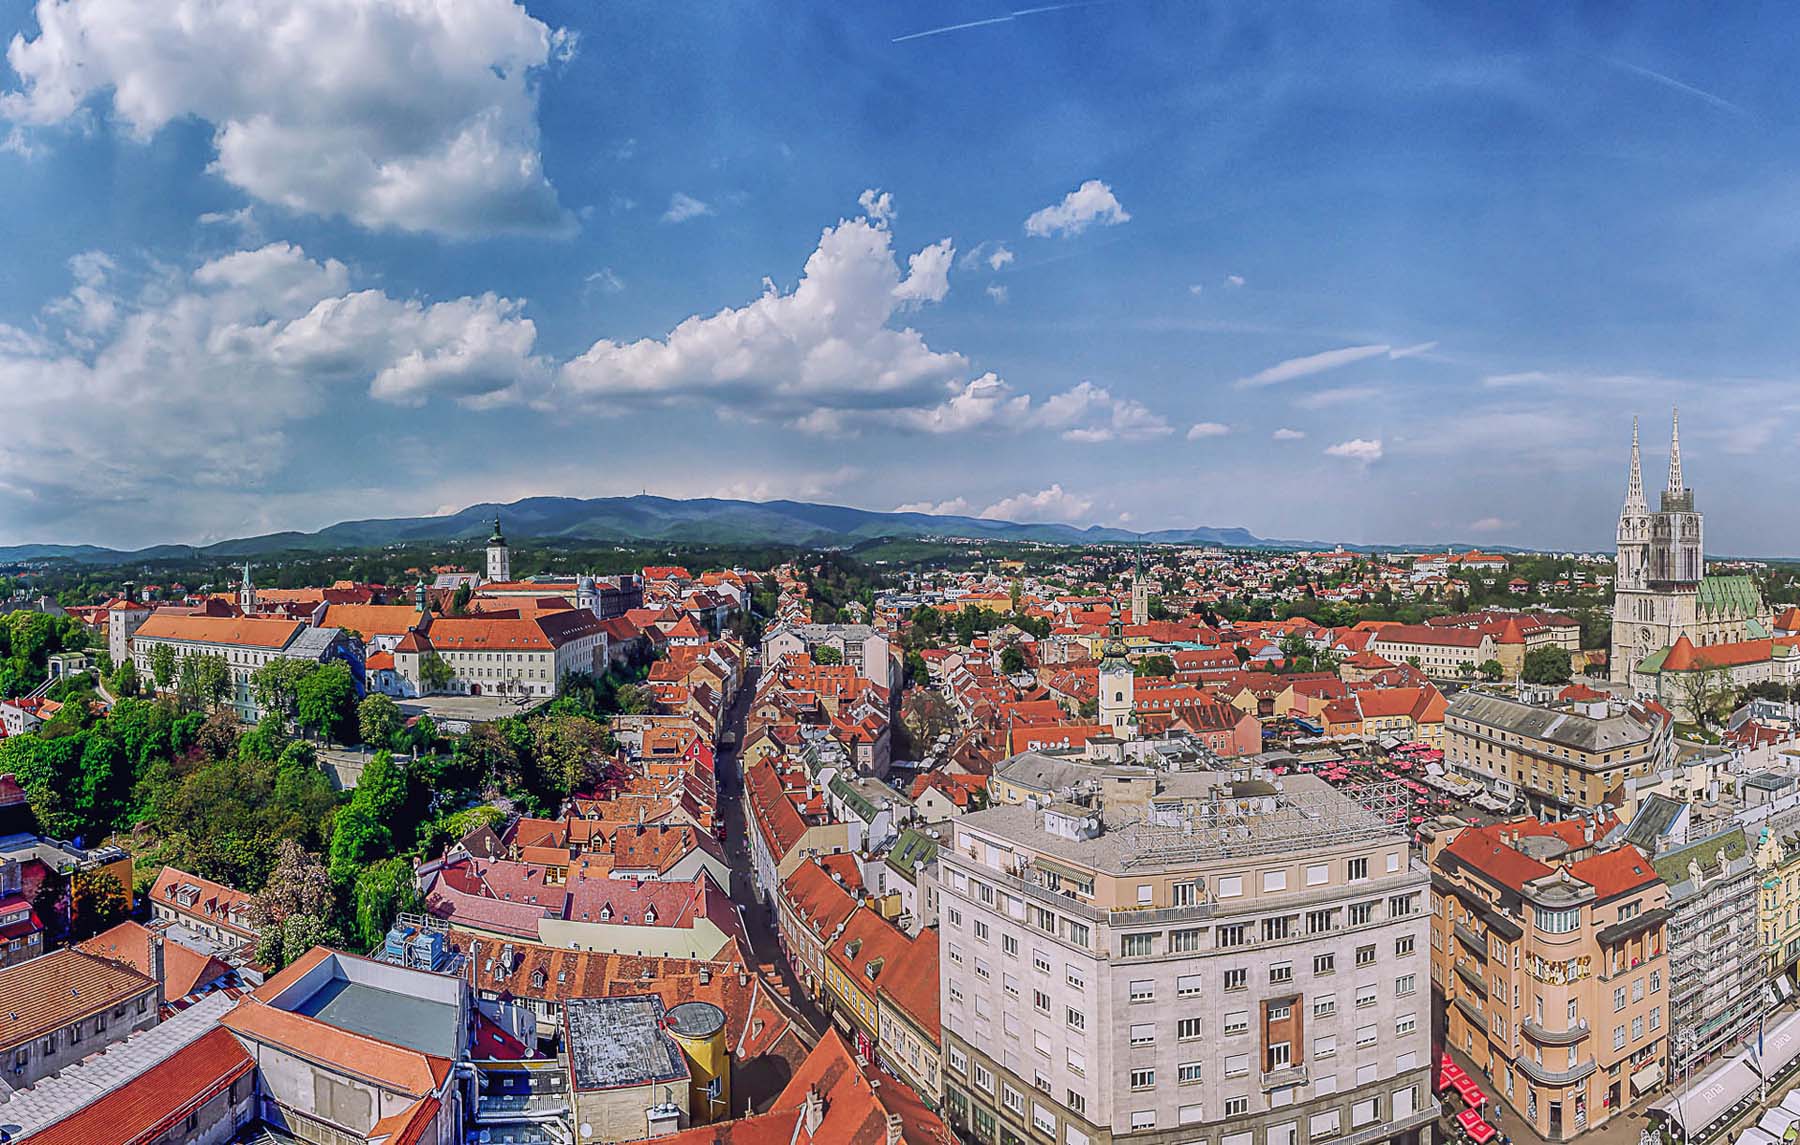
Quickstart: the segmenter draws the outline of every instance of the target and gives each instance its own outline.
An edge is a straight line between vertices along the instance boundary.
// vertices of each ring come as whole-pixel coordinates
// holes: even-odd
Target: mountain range
[[[481,503],[447,515],[359,520],[339,523],[313,532],[283,532],[223,541],[203,546],[161,545],[129,552],[90,545],[41,544],[0,547],[0,562],[63,560],[102,565],[121,561],[260,557],[285,552],[320,552],[419,543],[479,545],[486,540],[497,514],[510,541],[543,542],[841,545],[882,538],[943,538],[1081,544],[1133,542],[1284,548],[1320,547],[1325,542],[1268,540],[1239,527],[1205,527],[1136,533],[1116,528],[1048,523],[1028,523],[914,512],[883,512],[789,500],[762,502],[708,498],[685,500],[641,495],[603,498],[532,497],[506,504]]]

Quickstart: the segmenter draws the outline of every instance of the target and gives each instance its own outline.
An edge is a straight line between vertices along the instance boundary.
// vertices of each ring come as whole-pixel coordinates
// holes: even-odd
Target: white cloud
[[[1233,288],[1240,288],[1246,285],[1246,281],[1244,277],[1236,274],[1226,275],[1223,281],[1224,285]]]
[[[1356,362],[1388,353],[1390,347],[1384,344],[1347,347],[1283,360],[1235,383],[1240,387],[1260,387],[1289,381],[1338,368]]]
[[[465,236],[514,231],[567,232],[571,225],[541,167],[535,86],[537,72],[573,49],[573,36],[547,27],[512,0],[459,0],[455,4],[393,3],[382,0],[234,0],[230,3],[179,3],[174,0],[38,0],[36,37],[15,36],[6,55],[22,86],[0,96],[0,114],[24,127],[81,122],[88,103],[101,96],[135,137],[145,141],[170,122],[193,117],[212,126],[215,157],[209,169],[260,201],[307,213],[345,216],[363,227]]]
[[[1422,356],[1435,349],[1439,343],[1434,340],[1403,347],[1394,348],[1389,353],[1389,359],[1399,360]]]
[[[1384,454],[1381,439],[1368,439],[1356,438],[1331,445],[1324,451],[1326,455],[1366,464],[1380,460]]]
[[[676,191],[671,197],[669,205],[661,217],[661,221],[668,223],[679,223],[715,213],[711,205],[681,191]]]
[[[1131,216],[1121,205],[1108,185],[1098,180],[1087,180],[1057,203],[1034,212],[1025,221],[1024,228],[1027,234],[1037,237],[1079,234],[1095,222],[1110,226],[1130,221]]]
[[[1384,392],[1378,386],[1343,386],[1321,390],[1306,394],[1294,400],[1293,406],[1307,410],[1320,410],[1340,405],[1373,400]]]
[[[1008,287],[1002,284],[990,283],[985,288],[986,295],[996,304],[1004,304],[1008,301],[1009,295]]]
[[[1015,262],[1015,254],[1002,242],[988,240],[977,244],[964,253],[959,264],[963,270],[979,270],[984,268],[991,272],[996,272]]]
[[[112,298],[110,320],[100,325],[77,309],[46,307],[45,323],[65,334],[83,328],[93,332],[67,350],[44,338],[0,338],[0,406],[9,410],[9,449],[0,450],[0,481],[62,492],[87,507],[172,494],[171,483],[212,496],[254,485],[290,462],[286,431],[296,422],[319,416],[363,391],[388,402],[412,405],[440,395],[477,408],[526,397],[549,382],[550,364],[533,352],[536,329],[517,301],[488,294],[433,303],[350,288],[348,268],[334,260],[316,261],[295,245],[277,243],[225,255],[187,271],[153,268],[142,288]],[[88,255],[76,275],[113,274],[111,261]],[[71,420],[68,408],[104,410],[106,415]]]
[[[991,270],[997,271],[1012,263],[1015,259],[1014,253],[1003,244],[998,244],[992,252],[987,257],[987,261]]]
[[[1534,370],[1485,376],[1482,380],[1482,384],[1489,387],[1502,388],[1514,386],[1542,384],[1553,380],[1552,376],[1545,371]]]
[[[895,207],[892,194],[878,189],[864,189],[857,201],[870,221],[877,225],[890,225],[896,214]]]
[[[948,500],[937,502],[925,501],[905,503],[896,507],[893,511],[897,513],[918,513],[942,516],[959,516],[968,515],[973,509],[972,505],[965,497],[959,496]]]
[[[1091,498],[1065,491],[1058,482],[1045,489],[1035,492],[1025,492],[1005,498],[983,509],[980,514],[981,518],[1017,522],[1072,522],[1088,513],[1093,503]]]
[[[1307,436],[1304,431],[1292,428],[1283,427],[1275,430],[1271,435],[1273,440],[1280,441],[1290,441],[1303,439]]]
[[[625,288],[625,284],[618,274],[610,267],[603,267],[598,270],[587,275],[583,283],[589,287],[611,294],[621,293]]]
[[[907,276],[893,288],[893,297],[904,308],[942,301],[949,289],[948,274],[954,259],[954,249],[951,239],[946,238],[934,243],[909,256]]]
[[[898,411],[894,416],[900,427],[933,434],[971,431],[989,428],[1022,428],[1031,413],[1031,397],[1025,394],[1015,394],[1009,385],[991,371],[969,382],[945,401],[924,409]]]
[[[1205,287],[1201,284],[1189,284],[1188,291],[1190,295],[1197,296],[1204,294]]]
[[[1214,422],[1199,422],[1190,427],[1186,435],[1187,441],[1193,441],[1208,438],[1223,436],[1230,433],[1230,427],[1224,423]]]
[[[1175,430],[1166,419],[1137,400],[1115,396],[1108,388],[1085,381],[1048,399],[1032,414],[1032,425],[1058,431],[1065,440],[1082,443],[1095,443],[1111,441],[1142,441],[1171,435]]]
[[[1472,522],[1467,526],[1468,531],[1479,533],[1491,533],[1504,531],[1516,527],[1517,522],[1501,518],[1497,516],[1486,516]]]

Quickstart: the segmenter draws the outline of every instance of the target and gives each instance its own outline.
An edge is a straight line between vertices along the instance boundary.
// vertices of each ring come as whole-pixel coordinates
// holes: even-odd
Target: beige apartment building
[[[1643,853],[1629,845],[1598,851],[1592,827],[1574,822],[1543,824],[1531,819],[1478,828],[1446,820],[1425,830],[1434,892],[1431,945],[1433,986],[1445,997],[1446,1044],[1470,1057],[1492,1091],[1545,1140],[1568,1140],[1607,1121],[1660,1085],[1666,1076],[1670,965],[1666,952],[1668,889]]]
[[[1087,767],[1066,773],[1055,798],[994,807],[955,820],[952,842],[940,851],[940,1000],[945,1117],[972,1141],[1103,1145],[1116,1139],[1151,1145],[1359,1145],[1379,1141],[1413,1142],[1437,1113],[1429,1091],[1428,874],[1383,806],[1358,803],[1308,775],[1276,781],[1258,769],[1165,772],[1141,767]]]
[[[1477,780],[1503,798],[1522,798],[1531,814],[1556,818],[1593,811],[1628,777],[1650,774],[1673,757],[1673,722],[1644,706],[1600,703],[1549,707],[1528,704],[1506,697],[1465,690],[1451,702],[1444,715],[1445,766]]]

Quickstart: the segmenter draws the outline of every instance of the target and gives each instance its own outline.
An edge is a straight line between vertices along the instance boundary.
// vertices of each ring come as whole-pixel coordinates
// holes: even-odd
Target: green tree
[[[392,835],[385,824],[374,816],[367,805],[354,800],[337,811],[332,830],[329,855],[329,871],[333,884],[344,889],[352,887],[359,872],[375,862],[390,855],[393,849]]]
[[[434,651],[428,651],[421,656],[419,662],[419,674],[426,693],[443,691],[449,687],[454,678],[454,670],[444,658]]]
[[[258,962],[273,968],[284,967],[317,946],[338,947],[347,945],[341,932],[324,918],[308,914],[298,914],[290,917],[280,927],[271,927],[260,932],[256,953]]]
[[[352,720],[355,702],[354,685],[348,665],[336,660],[317,666],[300,680],[296,690],[296,718],[300,726],[314,731],[329,744],[339,730]]]
[[[1532,684],[1560,684],[1569,682],[1572,674],[1570,657],[1568,651],[1556,646],[1546,646],[1530,651],[1526,654],[1521,674],[1521,681]]]
[[[1026,670],[1026,662],[1023,650],[1016,643],[1008,646],[1002,651],[1000,660],[1002,673],[1009,675],[1016,674]]]
[[[615,694],[617,710],[625,714],[643,714],[649,712],[653,705],[650,691],[640,684],[628,683],[618,687]]]
[[[109,679],[109,688],[115,697],[132,697],[137,695],[140,689],[140,681],[135,663],[128,658],[114,670]]]
[[[371,691],[358,706],[358,725],[361,739],[364,744],[379,748],[391,748],[404,723],[404,718],[397,704],[389,696]]]
[[[412,866],[406,859],[395,857],[373,864],[357,874],[354,887],[354,936],[366,951],[381,945],[397,914],[418,911],[422,904]]]
[[[177,656],[173,645],[158,642],[151,647],[148,658],[152,678],[158,691],[164,691],[172,686],[176,677]]]
[[[184,710],[193,711],[200,709],[203,701],[201,663],[203,655],[196,652],[189,652],[181,657],[178,667],[176,688],[180,704]]]
[[[472,587],[465,581],[457,587],[452,597],[450,609],[450,615],[459,616],[465,612],[472,598]]]
[[[1480,675],[1485,679],[1491,682],[1498,682],[1504,674],[1504,666],[1496,659],[1491,658],[1482,662],[1478,668]]]
[[[286,839],[277,846],[275,864],[264,886],[251,900],[251,920],[258,930],[279,929],[293,916],[300,915],[327,918],[334,912],[336,901],[331,879],[323,863],[295,840]]]
[[[609,746],[609,736],[604,726],[597,721],[581,716],[551,714],[536,721],[533,746],[538,782],[531,785],[548,806],[558,804],[568,795],[588,789],[597,777]]]
[[[203,654],[198,656],[197,669],[199,698],[206,706],[216,708],[228,701],[232,691],[232,679],[230,669],[223,655],[215,654]]]
[[[843,664],[843,657],[840,650],[831,646],[822,645],[814,648],[811,653],[814,664],[825,666],[837,666]]]
[[[292,658],[280,657],[269,661],[255,670],[250,677],[251,692],[259,709],[265,712],[275,712],[286,718],[293,718],[296,713],[300,683],[318,666],[311,662]]]
[[[1134,674],[1141,677],[1170,678],[1175,674],[1175,666],[1171,658],[1164,654],[1153,654],[1140,660],[1135,667]]]

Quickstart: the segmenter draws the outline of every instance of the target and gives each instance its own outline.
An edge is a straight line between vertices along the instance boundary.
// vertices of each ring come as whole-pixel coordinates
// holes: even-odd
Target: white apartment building
[[[1415,1142],[1437,1113],[1430,1091],[1429,876],[1389,817],[1397,806],[1359,804],[1308,775],[1274,782],[1260,771],[1162,772],[1140,767],[1091,767],[1053,801],[1000,806],[954,820],[952,841],[939,852],[942,1039],[946,1117],[974,1141],[1104,1145],[1115,1140],[1152,1145],[1359,1145],[1380,1141]]]

